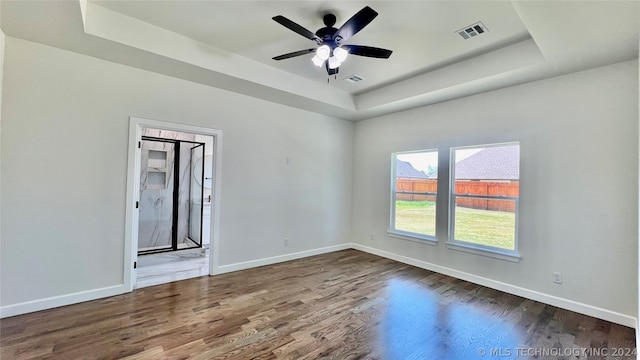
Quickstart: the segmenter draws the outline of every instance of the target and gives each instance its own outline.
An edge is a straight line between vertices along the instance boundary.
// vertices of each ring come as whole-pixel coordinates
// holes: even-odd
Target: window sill
[[[498,259],[513,262],[519,262],[521,258],[520,254],[516,252],[504,251],[495,250],[469,244],[447,242],[446,247],[451,249],[484,256]]]
[[[434,237],[422,236],[415,234],[401,232],[387,231],[388,235],[391,237],[404,240],[411,241],[423,244],[426,244],[434,246],[437,245],[437,241]]]

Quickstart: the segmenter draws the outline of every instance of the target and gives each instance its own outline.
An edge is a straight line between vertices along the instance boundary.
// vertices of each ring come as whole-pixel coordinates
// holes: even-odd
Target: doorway
[[[125,245],[125,286],[130,290],[137,288],[211,274],[217,269],[217,255],[220,160],[221,132],[216,130],[131,117],[130,122],[129,167],[128,174],[127,203],[134,206],[127,208],[127,217]]]

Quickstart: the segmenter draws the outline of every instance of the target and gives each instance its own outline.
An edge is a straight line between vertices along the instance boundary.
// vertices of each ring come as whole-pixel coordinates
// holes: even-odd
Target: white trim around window
[[[436,232],[437,173],[438,149],[416,151],[392,153],[391,162],[391,180],[390,223],[388,233],[390,237],[434,245],[437,243]]]
[[[519,143],[507,143],[451,148],[450,160],[449,222],[447,248],[515,262],[519,262],[521,256],[518,251],[519,168]],[[478,222],[483,218],[487,218],[496,225],[489,226]],[[456,160],[456,154],[461,155]],[[455,175],[458,168],[459,174]]]

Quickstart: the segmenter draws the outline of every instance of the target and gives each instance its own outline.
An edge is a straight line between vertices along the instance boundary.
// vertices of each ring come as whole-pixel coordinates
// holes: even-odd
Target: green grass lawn
[[[396,222],[395,226],[397,230],[399,230],[421,234],[435,236],[435,202],[429,201],[408,201],[398,200],[396,203],[396,214],[395,218]]]
[[[455,215],[456,219],[455,239],[514,251],[515,235],[515,213],[457,207]],[[435,203],[430,201],[407,201],[397,200],[396,205],[396,229],[420,234],[435,235]]]

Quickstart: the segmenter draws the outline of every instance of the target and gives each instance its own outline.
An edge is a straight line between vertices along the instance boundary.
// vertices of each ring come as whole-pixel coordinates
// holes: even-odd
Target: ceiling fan
[[[388,59],[392,52],[391,50],[361,45],[347,45],[343,43],[365,27],[379,14],[371,8],[366,6],[348,20],[338,29],[333,27],[336,22],[336,16],[331,13],[324,15],[323,20],[325,27],[321,28],[314,33],[281,15],[271,18],[275,21],[289,29],[315,42],[319,47],[301,50],[273,57],[274,60],[281,60],[308,54],[315,53],[315,55],[312,59],[313,63],[319,67],[325,66],[328,75],[335,75],[339,72],[339,67],[345,60],[349,54],[368,57]]]

